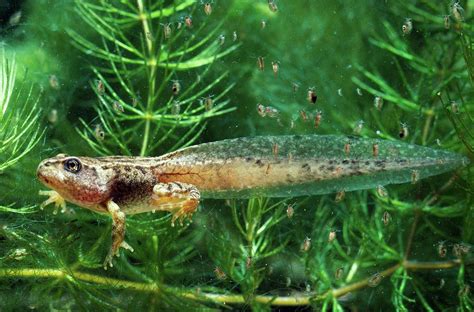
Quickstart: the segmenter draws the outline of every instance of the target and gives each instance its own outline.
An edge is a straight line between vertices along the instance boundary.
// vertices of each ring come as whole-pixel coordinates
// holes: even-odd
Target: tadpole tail
[[[306,195],[314,195],[374,188],[380,185],[396,184],[411,182],[416,183],[421,179],[446,172],[469,163],[467,158],[452,152],[409,144],[403,142],[345,136],[327,135],[293,135],[289,136],[267,136],[232,139],[197,145],[163,156],[169,172],[187,171],[194,174],[180,175],[180,180],[197,185],[204,197],[219,198],[246,198],[254,196],[287,197]]]

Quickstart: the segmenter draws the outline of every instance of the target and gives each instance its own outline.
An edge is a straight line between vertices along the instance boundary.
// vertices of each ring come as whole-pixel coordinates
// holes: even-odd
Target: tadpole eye
[[[82,168],[81,162],[77,159],[75,158],[71,158],[64,161],[64,169],[69,172],[74,173],[78,173]]]

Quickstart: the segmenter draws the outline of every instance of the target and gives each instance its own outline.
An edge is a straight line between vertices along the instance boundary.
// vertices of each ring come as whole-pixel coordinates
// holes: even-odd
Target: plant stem
[[[21,269],[0,269],[0,278],[43,278],[74,279],[85,282],[121,289],[128,289],[143,292],[147,292],[158,293],[164,290],[172,290],[178,293],[185,298],[200,301],[205,301],[219,303],[244,304],[247,302],[245,296],[234,294],[225,294],[205,293],[194,290],[182,290],[165,286],[160,286],[155,283],[145,283],[105,277],[88,273],[77,271],[65,271],[58,269],[19,268]],[[314,300],[324,300],[327,296],[340,297],[348,293],[367,287],[369,278],[367,278],[340,288],[330,290],[322,295],[316,297],[313,293],[306,295],[282,296],[256,295],[253,299],[254,301],[275,306],[303,306],[308,305]],[[407,270],[432,270],[449,269],[460,265],[462,261],[458,259],[454,260],[439,262],[428,262],[406,261],[397,264],[379,273],[385,278],[401,267]],[[464,265],[473,265],[474,261],[465,261]]]

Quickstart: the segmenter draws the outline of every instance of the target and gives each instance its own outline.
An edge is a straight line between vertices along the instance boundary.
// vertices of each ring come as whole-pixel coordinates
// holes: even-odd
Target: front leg
[[[200,198],[200,192],[194,185],[178,182],[171,182],[169,183],[160,183],[154,186],[151,204],[158,210],[171,212],[173,214],[172,219],[172,226],[174,226],[174,222],[178,219],[182,222],[183,219],[187,217],[191,217],[198,207]]]
[[[111,200],[109,200],[106,205],[107,209],[110,214],[112,218],[113,223],[112,228],[112,244],[109,252],[104,262],[104,269],[107,269],[107,266],[113,267],[112,259],[114,255],[119,255],[119,251],[120,247],[127,249],[133,252],[133,248],[124,241],[126,222],[125,224],[126,218],[125,213],[121,211],[119,206]]]

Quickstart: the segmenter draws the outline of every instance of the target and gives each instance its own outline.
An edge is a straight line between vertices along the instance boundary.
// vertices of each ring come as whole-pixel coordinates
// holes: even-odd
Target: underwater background
[[[167,310],[338,311],[469,311],[473,310],[474,262],[472,247],[474,239],[473,171],[474,133],[474,69],[472,11],[474,1],[348,1],[220,0],[208,1],[86,0],[26,0],[0,2],[0,310]],[[65,213],[54,213],[54,207],[39,208],[45,198],[37,194],[44,188],[35,177],[39,161],[60,153],[89,156],[121,155],[156,156],[194,144],[244,136],[289,134],[337,134],[402,141],[463,154],[472,161],[467,167],[415,183],[386,186],[386,195],[375,189],[338,194],[281,199],[255,198],[248,200],[203,200],[191,223],[173,227],[168,213],[138,214],[127,218],[127,241],[136,249],[133,253],[122,251],[113,268],[106,271],[101,265],[110,245],[111,218],[69,204]]]

